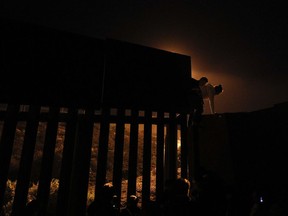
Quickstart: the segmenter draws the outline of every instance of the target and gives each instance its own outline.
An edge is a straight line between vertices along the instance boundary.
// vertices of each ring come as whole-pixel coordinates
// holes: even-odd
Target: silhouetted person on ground
[[[269,212],[269,204],[267,196],[264,196],[264,193],[260,193],[259,191],[255,190],[254,190],[252,194],[252,205],[251,207],[249,216],[265,216],[272,215]]]
[[[165,182],[165,185],[163,194],[161,202],[161,208],[165,207],[165,206],[169,205],[169,203],[172,199],[174,196],[174,190],[175,180],[169,179],[168,178]]]
[[[207,171],[203,169],[201,171],[201,178],[198,180],[199,190],[198,200],[197,201],[199,208],[201,208],[201,212],[205,215],[221,216],[226,214],[227,212],[227,208],[229,207],[227,201],[227,195],[231,195],[228,192],[226,184],[223,181],[217,174],[212,171]]]
[[[194,125],[198,125],[201,119],[203,111],[204,111],[204,103],[202,95],[201,87],[208,83],[208,79],[206,77],[202,77],[198,80],[197,80],[193,78],[190,79],[189,94],[189,106],[191,110],[190,114],[189,112],[188,126]]]
[[[214,86],[209,83],[205,83],[207,84],[200,86],[200,87],[202,94],[203,100],[207,100],[209,104],[211,114],[215,114],[215,107],[214,100],[215,96],[221,94],[223,91],[222,85],[221,84],[217,85]]]
[[[106,183],[102,188],[101,192],[99,193],[100,195],[88,206],[87,213],[88,216],[118,216],[119,214],[119,209],[117,195],[116,197],[114,187],[112,184]]]
[[[28,202],[24,210],[24,214],[22,215],[33,216],[38,216],[39,214],[38,215],[39,211],[39,202],[36,200],[30,200],[32,201]]]
[[[169,190],[170,195],[169,196],[169,200],[166,201],[163,207],[163,216],[176,216],[174,215],[181,216],[195,216],[199,215],[199,211],[198,207],[196,203],[193,199],[192,201],[189,194],[190,192],[190,183],[188,179],[184,178],[177,178]]]
[[[126,206],[122,209],[121,210],[120,216],[141,216],[141,209],[138,205],[139,199],[136,195],[130,195],[127,200]]]
[[[281,192],[279,191],[274,193],[270,199],[269,211],[270,215],[271,216],[284,216],[288,215],[288,194],[285,187],[281,187]],[[264,195],[263,202],[266,202],[265,197]]]

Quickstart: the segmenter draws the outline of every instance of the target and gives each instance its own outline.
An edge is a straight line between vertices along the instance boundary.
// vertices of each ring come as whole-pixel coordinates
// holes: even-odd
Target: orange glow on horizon
[[[159,49],[174,53],[180,54],[182,55],[186,55],[190,56],[189,52],[185,46],[183,44],[175,42],[174,43],[167,41],[161,41],[154,43],[154,47],[155,47]]]

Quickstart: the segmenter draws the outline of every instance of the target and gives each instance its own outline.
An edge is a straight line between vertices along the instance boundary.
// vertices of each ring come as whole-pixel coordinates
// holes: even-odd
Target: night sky
[[[0,16],[15,18],[26,21],[30,21],[61,29],[100,38],[112,38],[169,51],[190,56],[192,68],[191,74],[195,79],[205,75],[212,84],[222,84],[224,89],[223,94],[216,97],[215,108],[216,113],[237,112],[249,112],[271,107],[276,104],[288,101],[288,92],[287,29],[288,19],[284,1],[257,0],[253,1],[195,0],[145,0],[123,1],[110,0],[100,1],[36,1],[4,1],[0,3]]]

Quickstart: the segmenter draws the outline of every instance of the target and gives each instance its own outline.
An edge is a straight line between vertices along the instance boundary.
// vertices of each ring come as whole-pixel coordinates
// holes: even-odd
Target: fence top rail
[[[181,113],[173,112],[153,111],[149,110],[139,110],[125,109],[123,114],[119,113],[119,109],[115,108],[110,108],[112,109],[107,109],[108,114],[103,117],[103,110],[99,109],[92,109],[93,114],[92,117],[94,122],[100,122],[104,118],[111,123],[115,123],[119,122],[130,123],[137,122],[138,124],[142,124],[147,123],[147,118],[149,118],[149,123],[154,124],[158,124],[160,123],[167,124],[171,122],[176,122],[180,124],[185,118],[187,114],[184,112]],[[31,118],[29,111],[30,105],[20,105],[18,112],[14,113],[18,121],[27,121]],[[51,117],[50,111],[52,107],[42,106],[38,115],[38,120],[43,122],[48,121]],[[58,108],[57,121],[62,122],[66,122],[70,117],[69,108],[65,107]],[[8,110],[8,104],[0,104],[0,121],[4,121],[6,118]],[[86,113],[90,113],[91,109],[82,109],[72,108],[75,109],[79,119],[86,116]],[[132,112],[137,113],[132,115]]]

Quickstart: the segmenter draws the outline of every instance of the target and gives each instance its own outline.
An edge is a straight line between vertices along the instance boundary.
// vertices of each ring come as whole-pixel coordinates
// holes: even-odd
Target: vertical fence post
[[[142,207],[145,209],[150,199],[150,192],[151,170],[151,144],[152,126],[151,121],[152,113],[149,109],[149,111],[145,111],[144,130],[144,143],[143,152],[143,170],[142,189]]]
[[[54,160],[55,148],[57,140],[57,136],[59,119],[59,113],[60,109],[57,105],[57,107],[54,106],[49,108],[49,114],[46,131],[45,135],[45,139],[41,167],[39,181],[37,196],[37,200],[39,201],[40,205],[40,212],[41,216],[46,214],[49,198],[50,192],[50,185],[52,178],[53,164]]]
[[[138,145],[138,140],[139,134],[138,136],[139,130],[139,126],[137,121],[138,117],[139,111],[135,109],[133,109],[131,115],[132,120],[131,121],[130,139],[129,152],[129,160],[128,179],[128,187],[127,198],[129,195],[136,194],[136,187],[137,173],[137,169],[138,151],[139,143]]]
[[[56,209],[57,215],[65,216],[67,215],[67,211],[69,204],[69,197],[72,196],[70,192],[71,181],[72,171],[72,167],[73,157],[75,145],[75,140],[78,124],[78,109],[74,108],[69,108],[67,115],[67,122],[65,130],[65,136],[63,152],[62,159],[61,169],[59,183],[58,197],[57,201],[57,205]]]
[[[0,182],[0,203],[1,209],[4,204],[4,200],[8,175],[10,164],[12,154],[14,139],[15,134],[16,130],[17,120],[17,114],[19,111],[19,105],[10,104],[5,112],[3,130],[2,128],[2,133],[0,145],[0,156],[1,160],[0,165],[0,177],[1,175]],[[1,214],[1,210],[0,208],[0,212]]]
[[[14,200],[12,210],[12,215],[17,215],[17,216],[22,214],[24,209],[27,202],[27,197],[29,188],[30,178],[33,162],[35,148],[38,129],[39,122],[40,106],[38,105],[30,105],[28,115],[27,124],[25,130],[25,135],[23,143],[23,148],[21,153],[21,157],[20,161],[16,187]]]
[[[169,119],[169,123],[167,125],[167,129],[165,145],[165,180],[172,180],[177,178],[177,130],[176,117],[175,113],[170,113]]]
[[[84,114],[80,114],[78,120],[78,125],[76,134],[75,139],[75,147],[73,155],[71,179],[70,193],[68,209],[68,216],[72,216],[85,215],[86,213],[86,209],[87,195],[89,179],[89,174],[91,155],[92,142],[93,138],[94,114],[94,109],[86,109]]]
[[[199,145],[199,127],[198,125],[188,126],[187,140],[188,152],[188,163],[189,175],[189,179],[191,182],[195,180],[198,181],[200,176],[200,172]]]
[[[164,112],[158,112],[157,115],[157,148],[156,167],[156,200],[158,203],[162,201],[163,197],[164,185],[164,126],[165,128],[164,121]]]

